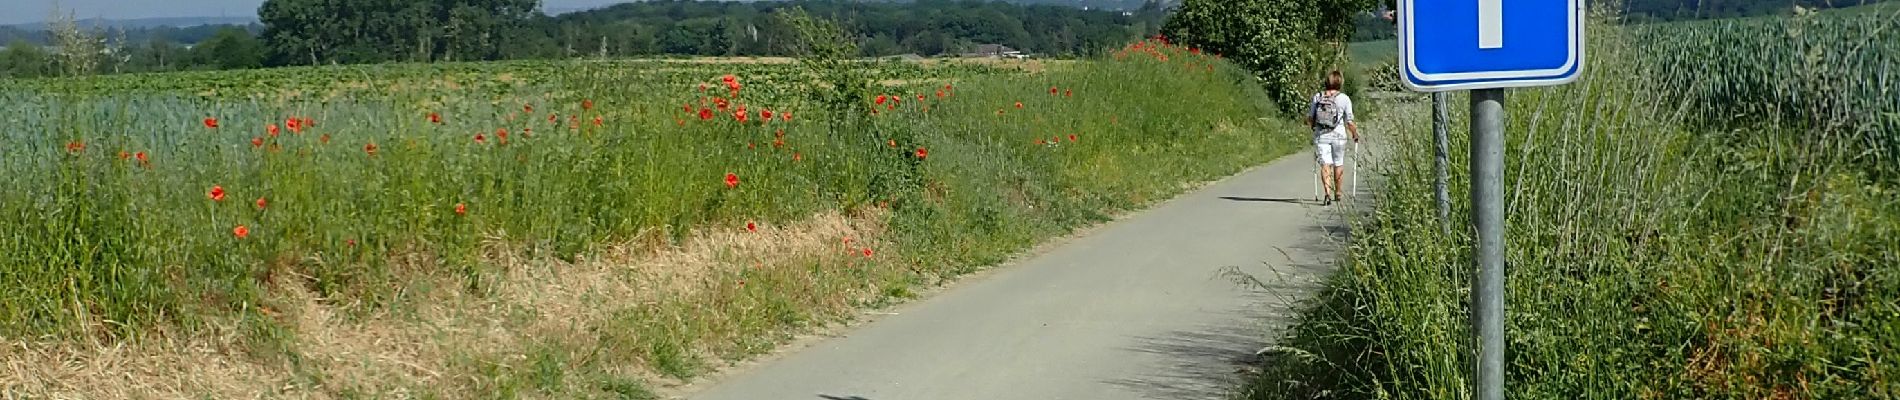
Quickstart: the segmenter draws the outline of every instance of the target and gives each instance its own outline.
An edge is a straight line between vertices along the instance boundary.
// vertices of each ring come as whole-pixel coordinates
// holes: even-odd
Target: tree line
[[[49,32],[37,37],[17,36],[0,55],[0,78],[54,76],[72,71],[59,61],[88,57],[95,68],[78,68],[90,74],[397,62],[430,62],[670,55],[717,56],[778,56],[791,54],[795,31],[774,15],[793,6],[843,24],[862,56],[913,54],[928,56],[964,53],[988,43],[1054,57],[1087,55],[1157,32],[1167,12],[1158,0],[1100,0],[1104,5],[1142,1],[1142,6],[1128,10],[1084,9],[1070,6],[951,0],[922,0],[901,3],[818,0],[738,2],[675,0],[645,1],[555,16],[542,14],[538,0],[267,0],[258,10],[260,26],[203,27],[145,34],[141,40],[68,26],[78,37],[65,46]],[[180,43],[180,37],[202,37],[201,41]]]

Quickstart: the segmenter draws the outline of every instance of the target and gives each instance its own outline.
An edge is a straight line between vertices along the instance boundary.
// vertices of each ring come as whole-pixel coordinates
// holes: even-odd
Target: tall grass
[[[1047,238],[1174,195],[1190,182],[1216,178],[1291,151],[1300,139],[1286,122],[1260,123],[1266,98],[1248,73],[1215,58],[1148,42],[1118,59],[1053,63],[1037,74],[960,65],[858,64],[876,94],[856,101],[869,130],[834,131],[839,112],[809,103],[810,81],[793,65],[650,62],[579,62],[379,66],[0,82],[8,129],[0,130],[0,268],[0,336],[63,340],[135,338],[154,331],[183,333],[233,318],[246,320],[275,347],[250,356],[287,362],[298,377],[285,384],[345,398],[407,390],[448,396],[637,396],[645,393],[638,370],[673,378],[694,377],[725,358],[742,358],[770,348],[789,330],[851,318],[850,307],[884,304],[950,277],[994,264]],[[443,344],[459,353],[433,368],[458,379],[446,391],[333,377],[306,342],[322,338],[279,314],[286,286],[309,291],[326,306],[364,317],[399,314],[445,295],[479,298],[521,296],[520,279],[542,261],[573,268],[616,258],[607,251],[630,242],[664,250],[710,236],[759,234],[759,242],[842,239],[794,237],[805,220],[828,213],[875,219],[880,238],[843,238],[842,253],[763,255],[745,248],[707,250],[716,268],[676,291],[640,286],[665,295],[633,303],[586,304],[590,318],[564,319],[563,311],[517,306],[428,332],[481,332],[490,325],[526,330],[552,318],[566,335],[525,334],[529,343]],[[898,192],[879,189],[893,167],[916,179]],[[735,96],[720,78],[730,73],[742,87]],[[285,121],[305,118],[313,123],[293,133]],[[760,123],[764,107],[775,111],[774,122]],[[749,122],[733,117],[743,104]]]
[[[1891,94],[1805,86],[1804,81],[1873,86],[1894,74],[1879,63],[1808,63],[1815,58],[1771,56],[1775,54],[1840,54],[1872,41],[1865,31],[1845,29],[1824,37],[1756,35],[1758,42],[1695,40],[1659,45],[1658,37],[1599,22],[1591,26],[1591,64],[1582,80],[1569,86],[1510,91],[1507,160],[1507,393],[1511,398],[1890,398],[1900,394],[1900,362],[1900,268],[1900,205],[1893,194],[1900,186],[1881,175],[1893,153],[1870,153],[1861,140],[1896,134],[1891,126],[1819,124],[1843,103],[1875,108],[1891,103]],[[1404,128],[1395,138],[1375,211],[1358,220],[1344,266],[1285,336],[1283,349],[1244,394],[1247,398],[1467,398],[1472,363],[1469,315],[1471,232],[1441,236],[1433,202],[1433,158],[1428,107],[1414,103],[1386,104],[1387,129]],[[1776,96],[1746,97],[1712,94],[1737,82],[1766,82]],[[1453,148],[1467,148],[1464,107],[1454,107]],[[1708,111],[1737,112],[1746,123],[1706,124]],[[1469,226],[1468,203],[1454,200],[1454,226]],[[1467,192],[1469,180],[1463,168],[1453,168],[1452,192]],[[1736,57],[1713,58],[1671,51],[1727,51]],[[1888,20],[1820,24],[1892,25]],[[1454,152],[1453,165],[1465,165],[1464,152]]]

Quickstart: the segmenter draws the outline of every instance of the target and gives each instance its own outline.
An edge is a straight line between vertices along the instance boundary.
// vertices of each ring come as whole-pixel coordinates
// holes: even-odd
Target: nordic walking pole
[[[1322,186],[1324,183],[1322,168],[1324,167],[1316,161],[1312,170],[1311,168],[1314,186],[1314,197],[1316,202],[1321,201],[1322,191],[1323,190]]]
[[[1356,201],[1356,200],[1359,195],[1359,182],[1357,178],[1357,171],[1363,161],[1360,160],[1359,149],[1362,143],[1356,142],[1352,145],[1353,153],[1350,163],[1352,186],[1352,192]]]

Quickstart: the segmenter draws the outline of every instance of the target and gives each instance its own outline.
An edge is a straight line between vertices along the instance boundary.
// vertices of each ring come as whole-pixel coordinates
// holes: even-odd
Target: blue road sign
[[[1584,0],[1400,0],[1398,9],[1400,62],[1403,83],[1414,91],[1437,91],[1564,84],[1576,79],[1584,63]]]

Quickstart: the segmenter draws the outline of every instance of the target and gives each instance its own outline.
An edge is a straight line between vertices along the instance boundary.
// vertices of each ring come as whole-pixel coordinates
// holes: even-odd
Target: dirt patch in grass
[[[827,273],[827,268],[868,268],[862,248],[876,245],[883,218],[875,211],[862,215],[822,214],[788,225],[698,232],[681,246],[658,245],[665,241],[637,239],[597,249],[590,257],[569,262],[534,257],[517,245],[493,242],[484,247],[487,272],[476,279],[418,274],[404,277],[403,306],[371,311],[333,301],[305,289],[310,278],[287,272],[271,286],[270,301],[246,315],[256,320],[208,322],[201,332],[176,337],[160,332],[110,345],[88,345],[64,338],[8,339],[0,350],[0,398],[251,398],[285,396],[298,398],[413,397],[475,398],[513,391],[532,397],[592,397],[597,391],[638,392],[638,382],[661,381],[654,347],[628,344],[681,343],[682,349],[659,357],[739,358],[731,344],[745,336],[790,337],[786,334],[760,335],[745,316],[760,292],[821,294],[793,304],[812,314],[844,314],[857,303],[852,300],[876,289],[835,290],[855,276]],[[704,321],[639,321],[627,316],[706,316]],[[654,334],[649,325],[678,326],[677,337],[636,337]],[[411,272],[445,268],[402,268]],[[798,328],[774,325],[770,331]]]

